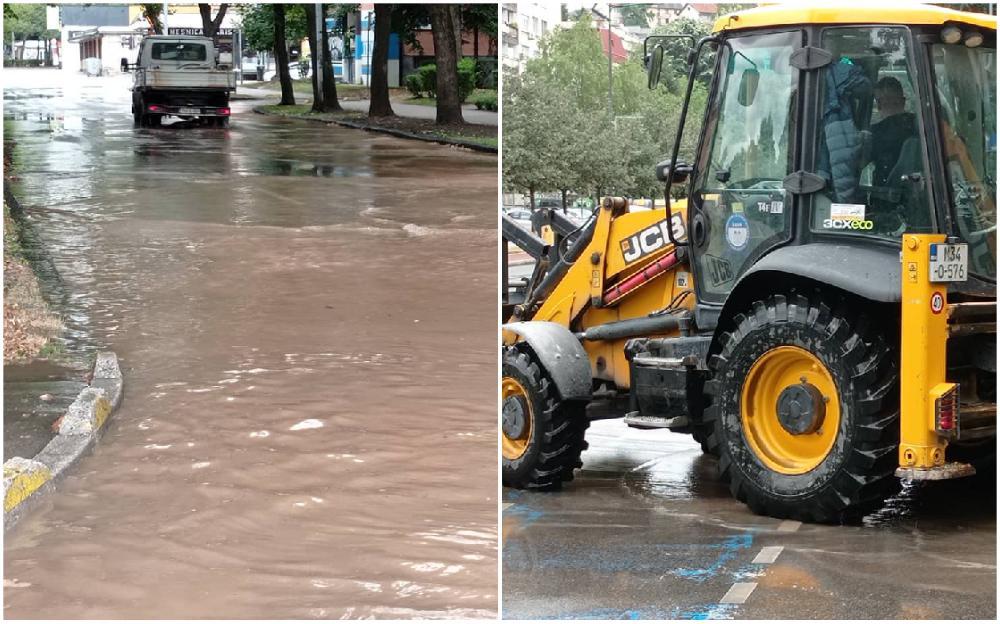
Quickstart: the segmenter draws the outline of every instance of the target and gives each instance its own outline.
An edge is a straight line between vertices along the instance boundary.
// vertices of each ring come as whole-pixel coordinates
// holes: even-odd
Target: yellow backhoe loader
[[[935,480],[972,475],[977,460],[995,453],[996,389],[996,17],[936,7],[804,5],[755,8],[725,16],[688,52],[686,96],[670,158],[655,167],[665,187],[663,209],[632,211],[626,198],[605,197],[590,221],[578,228],[552,213],[553,245],[505,219],[502,234],[537,259],[534,273],[504,309],[502,380],[502,473],[505,486],[557,490],[580,466],[589,421],[622,416],[630,426],[689,433],[713,456],[734,496],[759,514],[821,522],[842,521],[868,513],[899,488],[900,479]],[[693,85],[703,64],[713,73],[693,163],[677,160]],[[650,88],[657,88],[667,37],[646,39]],[[687,199],[671,201],[671,189],[682,185]]]

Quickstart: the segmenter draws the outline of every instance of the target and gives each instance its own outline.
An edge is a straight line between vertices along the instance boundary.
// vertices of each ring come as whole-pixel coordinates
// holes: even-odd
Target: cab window
[[[933,227],[922,143],[922,131],[907,42],[908,30],[896,27],[845,27],[826,29],[822,37],[823,47],[834,55],[832,63],[820,70],[821,85],[816,172],[827,181],[824,190],[815,195],[811,223],[813,231],[836,234],[862,235],[899,239],[904,232],[929,232]]]

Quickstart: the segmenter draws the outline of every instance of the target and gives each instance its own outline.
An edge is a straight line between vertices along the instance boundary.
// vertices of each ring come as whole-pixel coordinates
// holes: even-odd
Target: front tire
[[[706,446],[718,455],[721,478],[729,482],[732,494],[758,514],[818,522],[843,521],[875,510],[900,487],[895,474],[899,432],[898,340],[890,324],[871,322],[875,311],[858,303],[838,306],[835,311],[818,295],[811,302],[803,294],[789,294],[755,302],[748,311],[733,318],[733,330],[720,336],[721,351],[711,359],[712,379],[705,385],[710,404],[704,419],[714,427]]]
[[[532,355],[516,347],[504,348],[501,386],[502,396],[502,469],[503,485],[514,488],[552,490],[573,479],[575,469],[582,465],[580,455],[587,445],[584,439],[585,432],[589,425],[583,402],[559,402],[554,383]]]

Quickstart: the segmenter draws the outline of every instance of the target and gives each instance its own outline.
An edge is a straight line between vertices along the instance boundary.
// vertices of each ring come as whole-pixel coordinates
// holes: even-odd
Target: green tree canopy
[[[16,4],[4,3],[4,10],[3,31],[5,40],[9,40],[12,33],[19,39],[46,39],[59,36],[59,30],[46,29],[46,4]]]
[[[274,50],[274,12],[271,4],[237,4],[236,7],[241,16],[243,33],[246,43],[249,47],[257,51]],[[290,4],[285,7],[286,19],[285,30],[287,42],[297,42],[305,38],[307,33],[305,12],[300,4]]]
[[[509,190],[568,191],[653,197],[662,192],[662,185],[654,177],[654,165],[670,156],[681,107],[681,97],[662,86],[650,91],[640,55],[613,68],[614,118],[609,118],[607,110],[607,59],[596,31],[591,27],[589,15],[584,14],[572,28],[555,30],[540,42],[540,56],[527,62],[523,74],[507,73],[504,78],[503,111],[504,158],[503,163],[504,186]],[[680,157],[691,162],[705,101],[705,89],[699,84],[694,90]]]

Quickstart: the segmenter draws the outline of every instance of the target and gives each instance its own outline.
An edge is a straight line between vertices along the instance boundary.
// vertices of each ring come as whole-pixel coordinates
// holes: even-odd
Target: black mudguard
[[[592,380],[590,360],[577,337],[565,327],[556,323],[545,321],[526,321],[504,324],[501,329],[510,331],[522,338],[533,350],[540,364],[544,367],[556,386],[561,400],[590,400],[592,393]]]

